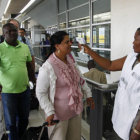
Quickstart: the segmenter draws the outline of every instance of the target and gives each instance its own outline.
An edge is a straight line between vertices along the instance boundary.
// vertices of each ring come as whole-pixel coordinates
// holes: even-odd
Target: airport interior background
[[[32,47],[35,53],[36,67],[36,71],[37,73],[39,68],[45,60],[44,51],[49,54],[49,44],[41,44],[42,38],[46,39],[50,37],[54,32],[59,31],[65,31],[69,33],[69,36],[73,43],[72,46],[72,51],[71,53],[75,59],[82,73],[88,72],[87,63],[91,58],[90,56],[84,53],[80,53],[77,42],[76,41],[76,37],[80,37],[85,39],[87,45],[89,45],[92,49],[105,58],[113,60],[127,55],[127,54],[133,50],[133,46],[134,34],[137,28],[140,27],[139,9],[140,1],[138,0],[84,0],[0,0],[0,35],[2,35],[2,26],[6,23],[9,18],[14,18],[21,23],[21,27],[26,29],[26,35],[30,41]],[[105,139],[107,130],[110,130],[111,124],[106,128],[105,124],[103,124],[103,106],[99,105],[97,101],[98,111],[91,113],[89,109],[85,104],[83,115],[82,126],[82,139],[89,140],[100,140],[100,136]],[[117,86],[116,85],[116,81],[119,81],[119,79],[121,72],[110,72],[103,69],[97,65],[97,68],[105,73],[107,78],[107,85],[102,85],[89,81],[87,82],[92,89],[101,93],[110,93],[108,99],[107,108],[113,102]],[[95,98],[101,101],[103,97],[97,94]],[[92,120],[101,120],[101,125],[98,121],[95,125]],[[95,136],[97,125],[98,127],[98,136]],[[34,118],[34,113],[30,115]],[[92,115],[96,117],[93,119]],[[111,106],[110,110],[113,110]]]

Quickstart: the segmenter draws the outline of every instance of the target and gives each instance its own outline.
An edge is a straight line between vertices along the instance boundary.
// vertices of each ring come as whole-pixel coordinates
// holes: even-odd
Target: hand
[[[90,47],[86,45],[83,45],[84,49],[84,52],[88,54],[90,54],[91,50],[92,51]]]
[[[90,109],[94,109],[94,102],[92,97],[88,97],[90,98],[87,98],[87,104],[92,108]]]
[[[84,53],[87,53],[88,54],[92,51],[90,47],[84,44],[78,44],[79,49],[81,50],[83,45],[84,49]]]
[[[137,134],[132,130],[130,137],[130,140],[140,140],[140,135]]]
[[[48,122],[48,126],[51,126],[55,124],[53,123],[52,122],[54,118],[54,114],[53,114],[49,116],[48,116],[46,120]]]

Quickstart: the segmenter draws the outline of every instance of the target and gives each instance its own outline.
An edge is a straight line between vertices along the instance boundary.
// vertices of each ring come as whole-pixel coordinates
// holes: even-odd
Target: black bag
[[[38,127],[31,127],[27,130],[22,138],[22,140],[45,140],[49,140],[48,135],[48,129],[49,128],[40,126]],[[39,138],[41,131],[43,131],[41,135],[40,139]]]
[[[1,139],[2,140],[8,140],[8,134],[6,134],[4,133]]]
[[[42,126],[36,127],[31,127],[26,131],[21,140],[49,140],[48,133],[48,128],[45,126],[48,125],[48,122],[45,122]],[[60,121],[58,120],[53,120],[54,123],[58,123]],[[50,140],[53,135],[53,131],[50,137]]]
[[[31,94],[30,99],[30,110],[32,110],[37,109],[38,111],[39,107],[39,102],[35,95],[35,86],[31,91],[30,89]]]
[[[30,102],[30,110],[38,109],[37,110],[39,109],[39,102],[37,98],[33,95],[31,93]]]

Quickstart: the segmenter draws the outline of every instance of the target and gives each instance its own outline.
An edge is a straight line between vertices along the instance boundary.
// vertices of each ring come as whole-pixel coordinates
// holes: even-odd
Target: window
[[[93,26],[93,46],[92,44],[93,48],[110,48],[110,24],[105,25],[107,24],[103,25],[101,25]]]
[[[85,3],[89,2],[89,0],[68,0],[68,8],[70,9],[74,7],[78,6]]]
[[[110,5],[110,0],[96,0],[96,1],[92,3],[92,7],[93,17],[93,23],[98,23],[103,22],[110,21],[111,17],[111,15],[110,10],[111,12],[110,8],[111,10]]]
[[[59,15],[58,14],[58,19],[59,29],[67,28],[66,27],[66,13],[64,13]]]

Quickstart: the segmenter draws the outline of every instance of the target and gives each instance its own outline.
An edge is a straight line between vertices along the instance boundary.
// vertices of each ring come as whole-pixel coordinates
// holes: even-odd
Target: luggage
[[[45,126],[48,125],[48,122],[45,122],[42,126],[36,127],[31,127],[27,130],[22,138],[22,140],[49,140],[48,133],[48,128]],[[57,120],[52,121],[55,123],[56,123],[60,122]]]

